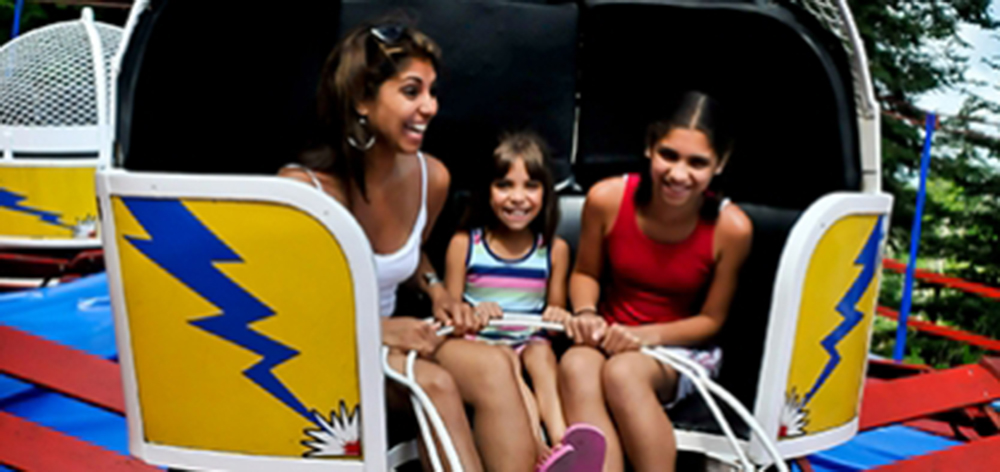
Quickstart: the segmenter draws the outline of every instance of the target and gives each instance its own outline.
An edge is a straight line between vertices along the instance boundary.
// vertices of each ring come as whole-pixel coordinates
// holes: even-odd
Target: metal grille
[[[822,25],[840,39],[852,67],[851,71],[854,85],[855,103],[858,110],[862,116],[868,117],[874,113],[874,102],[865,94],[869,86],[867,73],[862,73],[862,68],[868,68],[863,52],[859,54],[858,48],[863,48],[859,37],[852,35],[853,26],[846,23],[851,20],[845,17],[841,10],[842,6],[846,9],[846,6],[839,3],[846,0],[790,0],[790,2],[803,8],[819,20]]]
[[[97,125],[99,121],[96,98],[95,77],[90,42],[82,20],[55,24],[32,31],[9,42],[0,48],[0,126],[39,126],[52,127]],[[110,64],[121,38],[121,28],[96,22],[95,27],[101,42],[106,77],[110,77]],[[103,97],[107,105],[110,96]]]

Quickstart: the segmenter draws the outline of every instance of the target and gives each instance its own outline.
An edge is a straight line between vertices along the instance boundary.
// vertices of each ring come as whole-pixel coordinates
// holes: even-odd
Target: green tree
[[[924,94],[947,89],[964,94],[964,105],[957,115],[943,118],[934,140],[918,267],[944,272],[985,285],[1000,286],[1000,153],[1000,140],[983,131],[981,121],[999,121],[1000,106],[973,93],[968,86],[969,46],[957,35],[961,25],[972,25],[995,32],[1000,24],[989,12],[990,0],[914,1],[884,0],[851,0],[851,7],[868,53],[877,96],[882,108],[883,188],[896,197],[887,254],[905,261],[913,222],[923,134],[924,112],[913,103]],[[919,284],[915,286],[912,315],[1000,339],[1000,301],[984,299],[955,290]],[[910,332],[911,360],[941,365],[970,362],[980,353],[976,349]],[[901,276],[886,272],[880,302],[898,308],[903,287]],[[873,347],[881,354],[890,354],[894,342],[887,331],[895,328],[893,323],[879,323],[883,331],[877,335]],[[989,63],[999,73],[997,57]]]

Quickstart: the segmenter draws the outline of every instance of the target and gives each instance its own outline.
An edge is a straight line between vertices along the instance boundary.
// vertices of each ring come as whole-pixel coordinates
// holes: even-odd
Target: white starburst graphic
[[[339,416],[336,411],[331,411],[329,421],[318,412],[312,411],[319,429],[305,429],[304,433],[313,439],[301,442],[311,449],[303,455],[310,458],[352,456],[361,456],[359,413],[359,406],[355,405],[352,411],[348,412],[345,402],[340,401]]]
[[[805,428],[809,421],[809,412],[804,406],[804,401],[793,388],[790,392],[786,393],[786,400],[781,413],[778,436],[780,438],[802,436],[806,434]]]
[[[82,219],[78,218],[76,223],[70,227],[73,232],[73,237],[79,239],[96,237],[97,233],[97,225],[98,221],[96,217],[92,216],[88,216]]]

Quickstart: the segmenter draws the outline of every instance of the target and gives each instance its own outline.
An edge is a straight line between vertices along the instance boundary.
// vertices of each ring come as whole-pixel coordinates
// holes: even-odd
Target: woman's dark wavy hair
[[[499,140],[499,144],[493,153],[492,166],[488,167],[489,174],[485,176],[488,180],[489,185],[479,185],[473,193],[471,201],[460,226],[464,231],[471,231],[476,228],[497,229],[501,224],[490,205],[491,187],[493,182],[506,176],[516,159],[523,159],[530,178],[541,182],[544,190],[542,208],[538,216],[528,225],[535,235],[542,235],[544,245],[550,245],[559,221],[558,199],[554,187],[554,179],[551,172],[550,151],[544,140],[538,135],[528,130],[503,134]]]
[[[301,155],[300,161],[305,167],[334,174],[348,187],[355,185],[367,201],[365,178],[364,152],[353,147],[348,142],[349,136],[359,143],[365,143],[372,137],[371,132],[359,123],[358,104],[376,97],[380,86],[407,65],[410,59],[424,59],[431,63],[435,71],[440,71],[441,49],[432,39],[406,24],[406,20],[393,15],[378,21],[364,23],[350,30],[328,56],[322,70],[317,95],[317,110],[321,128],[317,143]],[[373,34],[373,28],[387,26],[402,28],[398,40],[386,45]]]
[[[706,136],[721,165],[727,162],[732,151],[733,143],[731,131],[719,103],[704,93],[694,91],[683,94],[672,112],[663,119],[655,121],[647,127],[646,149],[653,149],[660,140],[675,129],[699,130]],[[701,217],[712,220],[717,218],[722,197],[717,185],[719,178],[714,178],[705,196],[701,210]],[[646,206],[652,199],[652,183],[649,171],[640,172],[640,183],[634,195],[635,205]]]

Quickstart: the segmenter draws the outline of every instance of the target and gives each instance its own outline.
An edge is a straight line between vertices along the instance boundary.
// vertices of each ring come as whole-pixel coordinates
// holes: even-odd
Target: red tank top
[[[647,237],[639,227],[635,212],[634,195],[640,179],[637,174],[626,175],[625,189],[617,217],[610,232],[604,239],[605,263],[610,273],[610,280],[601,303],[601,310],[607,321],[627,325],[636,325],[674,321],[696,314],[709,284],[714,264],[713,248],[714,222],[699,220],[695,229],[685,240],[674,243],[659,243]]]

